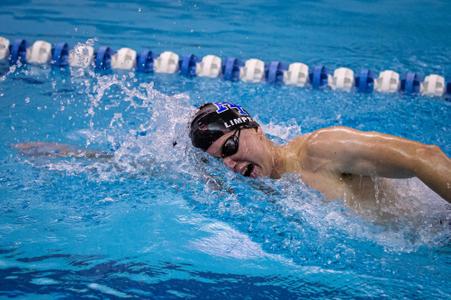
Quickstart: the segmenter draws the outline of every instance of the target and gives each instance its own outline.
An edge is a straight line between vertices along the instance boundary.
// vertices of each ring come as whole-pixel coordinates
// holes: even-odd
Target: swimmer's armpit
[[[54,143],[38,142],[30,142],[28,143],[21,143],[13,145],[20,153],[24,155],[38,157],[36,156],[57,157],[72,157],[79,158],[102,159],[108,159],[113,157],[113,154],[100,151],[87,150],[77,149],[69,145],[63,144]]]

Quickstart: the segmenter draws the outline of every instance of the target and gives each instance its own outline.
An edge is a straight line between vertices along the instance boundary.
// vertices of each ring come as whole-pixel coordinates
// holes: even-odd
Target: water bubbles
[[[258,118],[256,118],[259,123],[261,123],[263,128],[264,132],[268,134],[276,137],[284,142],[287,142],[292,139],[301,134],[301,129],[299,125],[293,120],[290,124],[276,124],[272,122],[268,123],[270,124],[265,124],[261,122]]]
[[[74,70],[67,84],[73,91],[54,102],[58,105],[59,114],[64,113],[64,121],[76,125],[69,127],[66,138],[80,147],[84,146],[111,154],[108,159],[77,160],[70,159],[52,160],[44,164],[47,169],[64,172],[67,176],[83,174],[94,182],[141,180],[145,182],[155,180],[154,184],[167,185],[178,192],[193,210],[231,226],[236,237],[231,241],[222,240],[221,232],[228,230],[215,228],[215,233],[223,244],[218,244],[214,255],[231,255],[235,257],[251,257],[252,251],[280,254],[296,262],[320,265],[344,265],[360,260],[365,251],[355,247],[353,243],[368,243],[369,252],[377,253],[380,249],[394,251],[412,251],[427,243],[443,243],[443,238],[447,233],[443,226],[438,229],[427,216],[440,210],[422,205],[418,207],[420,224],[413,224],[401,218],[397,220],[397,227],[382,227],[355,213],[340,201],[329,203],[318,193],[302,183],[297,176],[286,176],[278,181],[243,178],[227,170],[221,163],[192,148],[188,135],[188,123],[195,110],[192,102],[199,101],[191,92],[170,94],[157,89],[158,83],[144,82],[140,76],[133,73],[97,74],[89,70],[78,73]],[[264,130],[274,140],[284,143],[301,134],[305,124],[290,120],[282,122],[273,120],[265,122],[258,119]],[[248,251],[230,248],[235,240],[251,241]],[[119,200],[116,196],[94,196],[96,203],[108,204]],[[209,250],[208,245],[218,243],[216,239],[205,239],[196,244],[203,252]],[[61,88],[62,81],[55,80],[49,83],[56,94]],[[323,121],[319,118],[305,120],[321,126]],[[334,114],[334,118],[338,123],[344,118],[341,114]],[[210,96],[221,96],[222,84],[215,94]],[[32,96],[27,95],[24,103],[30,103]],[[259,93],[254,87],[248,89],[253,93]],[[414,185],[410,190],[420,188]],[[94,39],[86,43],[95,43]]]
[[[118,201],[111,197],[106,197],[100,200],[98,200],[98,203],[112,203]]]

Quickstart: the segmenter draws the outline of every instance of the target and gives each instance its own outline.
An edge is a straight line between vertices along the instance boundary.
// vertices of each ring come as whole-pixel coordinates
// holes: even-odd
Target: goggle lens
[[[226,140],[223,145],[221,151],[222,151],[221,155],[223,159],[224,158],[233,155],[238,152],[239,147],[239,143],[240,129],[238,129],[235,133]]]

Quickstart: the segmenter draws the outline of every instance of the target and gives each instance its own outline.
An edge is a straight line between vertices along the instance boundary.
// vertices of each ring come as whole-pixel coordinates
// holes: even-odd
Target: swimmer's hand
[[[54,143],[38,142],[30,142],[28,143],[21,143],[13,145],[13,147],[19,150],[21,154],[29,156],[33,156],[60,157],[91,158],[96,159],[108,159],[113,157],[113,154],[104,152],[88,150],[77,149],[69,145],[63,144]]]

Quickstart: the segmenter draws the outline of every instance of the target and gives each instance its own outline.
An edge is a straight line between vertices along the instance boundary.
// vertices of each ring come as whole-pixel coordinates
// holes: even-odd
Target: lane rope
[[[259,59],[253,58],[244,61],[234,57],[221,58],[215,55],[207,55],[201,58],[193,54],[181,56],[171,51],[167,51],[157,54],[148,49],[143,49],[138,52],[130,48],[122,48],[116,51],[107,46],[102,46],[96,49],[89,45],[79,44],[72,48],[64,42],[54,44],[41,40],[30,43],[23,39],[18,39],[12,42],[5,38],[0,36],[0,61],[5,61],[12,65],[18,62],[32,64],[50,64],[60,67],[87,68],[91,67],[97,70],[125,70],[146,73],[166,73],[170,74],[179,73],[184,76],[191,77],[199,77],[220,78],[224,80],[256,83],[281,84],[301,87],[310,86],[314,89],[319,89],[327,87],[333,90],[347,91],[390,93],[420,94],[426,96],[451,98],[451,81],[447,82],[443,76],[436,74],[432,74],[425,76],[412,72],[407,72],[401,75],[393,70],[383,70],[377,76],[372,70],[362,69],[357,72],[345,67],[337,68],[332,72],[322,65],[309,66],[301,62],[296,62],[288,64],[278,61],[271,61],[266,63]]]

